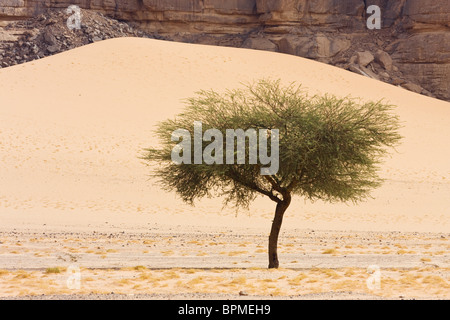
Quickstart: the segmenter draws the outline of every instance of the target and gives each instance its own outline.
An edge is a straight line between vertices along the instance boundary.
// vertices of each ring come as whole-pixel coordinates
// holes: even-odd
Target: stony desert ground
[[[448,258],[448,235],[430,233],[368,232],[297,230],[293,229],[283,234],[279,248],[282,267],[276,270],[266,268],[266,235],[251,229],[188,228],[182,227],[166,228],[154,225],[146,232],[118,231],[98,232],[62,232],[10,231],[0,233],[2,263],[0,295],[4,298],[34,298],[91,299],[263,299],[384,299],[399,298],[446,299],[449,293],[448,277],[450,270]],[[379,267],[380,282],[369,284],[376,271],[373,266]],[[74,271],[78,272],[78,288],[74,284]]]
[[[307,59],[262,51],[194,45],[135,38],[123,38],[99,42],[50,57],[0,70],[0,297],[6,299],[381,299],[448,299],[450,295],[450,166],[450,104]],[[380,175],[386,180],[383,186],[372,193],[373,199],[357,204],[310,203],[296,197],[286,214],[279,243],[281,269],[267,270],[267,239],[274,208],[270,200],[259,198],[247,212],[223,207],[220,199],[205,199],[193,207],[183,203],[174,195],[164,191],[150,178],[150,169],[139,158],[145,148],[156,143],[152,130],[157,122],[172,117],[183,109],[183,101],[201,89],[224,90],[263,78],[281,78],[284,83],[295,81],[312,93],[327,93],[373,100],[383,99],[395,105],[403,125],[401,130],[404,140],[380,168]]]

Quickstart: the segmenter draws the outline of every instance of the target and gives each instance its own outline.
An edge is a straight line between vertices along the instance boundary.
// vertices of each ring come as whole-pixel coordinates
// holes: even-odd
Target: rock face
[[[70,4],[95,11],[115,19],[131,22],[147,33],[177,41],[249,48],[287,53],[325,62],[397,85],[403,85],[425,94],[432,95],[450,101],[450,9],[449,0],[300,0],[59,0],[0,0],[0,26],[12,20],[29,18],[40,14],[49,9],[66,9]],[[372,15],[366,12],[369,5],[378,5],[381,10],[381,30],[368,30],[366,20]],[[372,61],[360,63],[358,53],[363,53]]]

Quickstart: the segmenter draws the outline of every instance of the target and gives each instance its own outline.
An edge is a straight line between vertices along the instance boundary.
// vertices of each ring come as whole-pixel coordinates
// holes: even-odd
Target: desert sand
[[[135,38],[122,38],[99,42],[50,57],[0,70],[0,297],[32,298],[37,296],[72,298],[110,298],[113,291],[120,298],[239,298],[239,291],[245,291],[244,298],[450,298],[450,143],[450,104],[327,65],[294,56],[253,50],[196,45]],[[296,197],[285,215],[280,241],[280,270],[266,270],[266,243],[274,208],[271,200],[259,198],[247,212],[223,207],[220,199],[205,199],[190,207],[173,194],[163,191],[150,177],[150,170],[140,158],[144,149],[157,143],[153,134],[157,122],[174,116],[183,109],[183,100],[203,89],[223,90],[238,87],[261,78],[282,79],[283,83],[297,82],[310,93],[327,93],[392,103],[402,122],[403,143],[387,157],[379,172],[386,182],[372,193],[373,199],[357,204],[310,203]],[[67,269],[75,264],[82,276],[80,289],[67,288]],[[374,265],[381,269],[381,288],[367,287],[368,267]]]

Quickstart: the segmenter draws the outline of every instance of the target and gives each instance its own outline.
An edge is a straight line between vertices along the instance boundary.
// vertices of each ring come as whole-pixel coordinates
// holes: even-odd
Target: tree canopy
[[[379,165],[389,149],[399,143],[399,118],[393,112],[393,106],[382,101],[367,101],[330,95],[309,95],[294,83],[283,87],[280,80],[261,80],[256,83],[222,93],[211,90],[204,90],[186,100],[186,110],[173,119],[162,122],[158,125],[156,133],[161,143],[161,147],[147,149],[144,159],[154,166],[154,173],[165,190],[175,191],[184,201],[192,204],[197,198],[217,196],[223,197],[226,204],[231,203],[239,207],[247,207],[259,195],[267,196],[277,204],[276,216],[282,216],[289,205],[292,195],[298,195],[311,200],[319,199],[332,202],[360,201],[368,197],[372,189],[378,187],[382,181],[378,175]],[[195,131],[194,122],[201,123],[202,134],[213,128],[225,134],[230,129],[247,131],[252,129],[266,134],[267,149],[272,151],[276,141],[278,154],[276,161],[277,170],[275,174],[260,174],[264,164],[250,161],[252,146],[250,135],[246,137],[245,163],[236,161],[232,164],[226,161],[227,152],[223,152],[223,160],[212,163],[195,163],[195,152],[188,155],[193,159],[188,163],[177,163],[173,161],[172,154],[177,145],[172,134],[181,128],[188,134],[194,145]],[[223,144],[222,149],[227,150],[226,139],[221,142],[211,137],[199,137],[197,132],[197,138],[201,138],[202,148],[206,149],[214,143],[211,154],[217,158],[218,144]],[[269,248],[269,267],[278,267],[275,242],[275,256],[270,257],[270,243]],[[234,146],[234,156],[239,157],[238,142]],[[272,228],[271,236],[276,238],[279,234]],[[281,219],[274,219],[274,223],[281,225]]]

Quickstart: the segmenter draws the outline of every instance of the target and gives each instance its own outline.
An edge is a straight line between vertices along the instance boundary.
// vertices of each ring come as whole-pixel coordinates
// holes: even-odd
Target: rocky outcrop
[[[121,37],[145,37],[154,38],[153,36],[136,29],[126,23],[109,18],[98,12],[83,10],[82,17],[84,22],[80,29],[69,30],[64,22],[68,19],[65,10],[56,10],[42,14],[27,20],[14,22],[8,25],[1,34],[8,35],[3,42],[3,51],[0,45],[0,68],[2,68],[38,59],[61,52],[91,43],[107,39]]]
[[[131,22],[149,34],[176,41],[250,48],[292,54],[328,63],[419,92],[450,101],[450,8],[448,0],[348,0],[344,1],[336,0],[58,0],[0,0],[0,25],[15,19],[23,19],[38,15],[50,8],[65,8],[74,4],[86,9],[94,10],[114,19]],[[382,30],[369,30],[365,24],[370,15],[366,12],[368,5],[377,5],[381,8]],[[370,61],[359,63],[363,52]]]
[[[410,81],[418,83],[423,87],[433,92],[435,95],[444,99],[450,100],[450,1],[414,0],[403,1],[404,5],[401,18],[398,23],[401,28],[401,33],[398,34],[398,39],[389,45],[387,49],[398,66],[401,71],[407,76]]]

